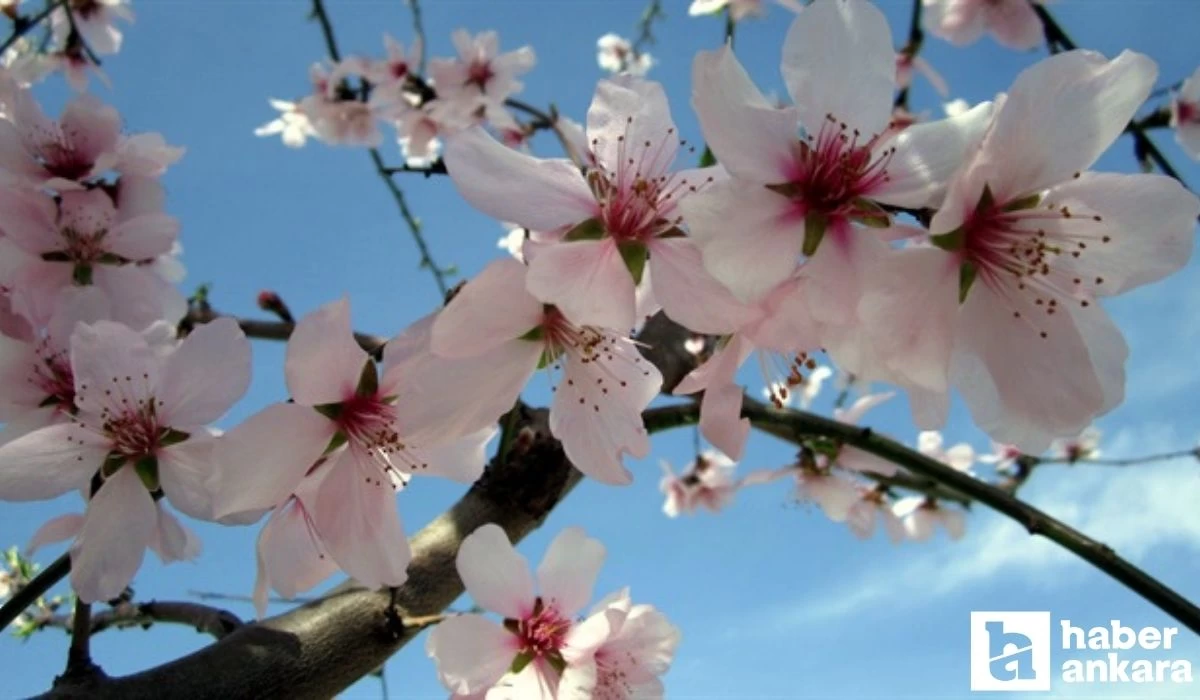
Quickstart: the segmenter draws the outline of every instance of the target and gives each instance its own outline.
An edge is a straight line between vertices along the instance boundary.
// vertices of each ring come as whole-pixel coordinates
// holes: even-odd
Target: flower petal
[[[803,241],[802,220],[791,216],[791,203],[786,198],[759,185],[730,180],[716,183],[682,201],[680,207],[692,237],[700,248],[706,269],[741,301],[752,301],[762,297],[797,268]]]
[[[798,115],[794,108],[776,108],[769,104],[730,49],[725,47],[713,52],[699,52],[693,62],[692,102],[706,141],[720,164],[734,176],[762,184],[774,184],[788,181],[793,160],[793,150],[798,138]]]
[[[156,536],[158,524],[158,513],[154,501],[133,468],[126,467],[120,469],[105,481],[88,504],[82,529],[70,549],[72,586],[83,602],[93,602],[109,600],[120,595],[141,566],[146,549]]]
[[[532,611],[534,600],[534,584],[527,560],[514,549],[506,533],[497,525],[489,523],[480,527],[463,539],[456,558],[457,569],[466,589],[476,604],[485,609],[512,619],[521,619]]]
[[[587,325],[625,332],[633,328],[635,321],[635,282],[612,238],[598,240],[553,243],[536,246],[536,254],[532,255],[527,282],[529,292],[543,302],[558,306],[567,318],[577,325]]]
[[[288,388],[297,403],[307,406],[340,403],[354,394],[369,355],[355,342],[351,328],[349,303],[345,298],[323,306],[302,318],[296,326],[287,344],[285,367]]]
[[[44,545],[62,541],[76,537],[84,525],[84,515],[76,513],[70,513],[52,519],[43,524],[34,534],[31,538],[25,549],[27,555],[32,556]]]
[[[595,582],[606,555],[605,546],[599,541],[589,537],[580,527],[569,527],[560,532],[550,544],[537,571],[538,587],[543,601],[557,609],[563,617],[574,618],[591,599]]]
[[[984,102],[957,116],[933,122],[914,124],[904,129],[890,144],[895,150],[887,167],[887,178],[882,187],[871,194],[878,201],[903,207],[914,208],[939,205],[950,180],[966,158],[977,149],[992,118],[993,106],[991,102]]]
[[[52,498],[72,490],[86,487],[107,456],[110,444],[104,437],[73,423],[63,423],[42,428],[26,434],[0,446],[0,499],[16,501],[39,500]]]
[[[627,161],[631,159],[637,163],[638,171],[645,176],[654,177],[665,172],[674,162],[679,145],[679,137],[672,119],[666,95],[660,83],[626,75],[599,81],[587,115],[587,137],[600,164],[612,174],[628,168]]]
[[[162,377],[157,395],[160,401],[160,416],[166,424],[180,427],[205,425],[217,420],[243,396],[249,386],[251,370],[251,352],[249,343],[235,319],[221,318],[196,327],[166,359]]]
[[[433,352],[444,357],[463,357],[480,355],[500,344],[518,338],[541,325],[543,313],[542,305],[527,289],[525,265],[512,258],[502,258],[491,263],[464,285],[433,321],[431,345]],[[385,347],[385,357],[390,353]]]
[[[467,614],[448,618],[433,628],[428,638],[426,646],[427,653],[435,662],[440,680],[452,693],[465,694],[481,693],[495,685],[508,670],[516,654],[513,635],[492,621],[478,614]]]
[[[700,249],[688,238],[658,238],[650,244],[649,266],[657,300],[671,319],[696,333],[720,335],[732,333],[758,315],[756,307],[738,301],[727,288],[710,275],[704,267]]]
[[[598,213],[598,206],[578,167],[566,159],[537,159],[509,148],[476,127],[457,134],[446,143],[444,158],[451,178],[461,194],[472,206],[497,219],[513,222],[534,230],[547,231],[579,223]]]
[[[885,17],[874,5],[863,0],[818,0],[804,9],[792,23],[784,43],[782,70],[785,82],[806,130],[815,138],[829,116],[868,137],[884,133],[891,117],[895,78],[895,60],[891,33]]]

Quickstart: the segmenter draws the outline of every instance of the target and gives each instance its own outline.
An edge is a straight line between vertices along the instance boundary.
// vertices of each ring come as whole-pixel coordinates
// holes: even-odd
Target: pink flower
[[[195,517],[212,518],[212,498],[207,484],[212,443],[204,426],[220,417],[246,390],[250,378],[250,346],[234,320],[221,319],[198,328],[168,353],[146,339],[160,332],[160,326],[141,334],[107,321],[78,325],[71,339],[71,365],[74,375],[76,413],[70,422],[44,427],[0,446],[0,498],[19,501],[48,499],[74,489],[87,489],[90,496],[82,527],[71,549],[73,587],[84,601],[112,599],[122,591],[140,567],[145,550],[163,530],[175,538],[162,551],[187,552],[186,533],[155,502],[160,493],[179,510]]]
[[[549,418],[550,432],[562,442],[566,454],[581,472],[606,484],[629,484],[633,476],[622,466],[622,454],[644,457],[649,453],[649,441],[640,413],[659,392],[663,378],[656,368],[641,356],[632,340],[601,328],[575,325],[557,307],[546,307],[526,291],[526,268],[513,258],[495,260],[457,294],[433,323],[431,348],[436,355],[460,361],[442,364],[436,373],[427,373],[429,382],[437,384],[446,400],[456,407],[447,412],[458,413],[463,403],[474,403],[472,410],[497,416],[509,409],[527,380],[539,365],[561,370]],[[487,386],[473,384],[480,375],[487,376]]]
[[[815,364],[803,350],[817,347],[817,326],[809,316],[805,295],[807,281],[802,275],[793,276],[755,304],[743,304],[701,269],[692,273],[693,286],[703,292],[692,297],[664,298],[664,307],[669,317],[694,331],[724,336],[718,349],[708,361],[685,377],[672,391],[678,396],[703,391],[699,428],[705,439],[733,459],[740,459],[750,428],[749,420],[740,417],[744,391],[736,381],[737,370],[756,350],[765,382],[777,392],[770,399],[780,409],[790,397],[790,389],[805,384],[804,371],[815,370]],[[699,266],[699,251],[690,246],[691,270]]]
[[[58,189],[82,189],[81,182],[94,179],[118,164],[121,122],[117,110],[88,95],[78,96],[68,103],[59,122],[52,120],[45,115],[29,91],[20,91],[14,97],[9,120],[0,120],[0,169],[14,178],[13,184],[24,183],[37,187],[46,186]]]
[[[811,502],[817,504],[828,518],[834,522],[845,522],[849,516],[851,509],[860,499],[860,484],[840,473],[816,465],[802,464],[791,470],[796,480],[796,498],[802,502]]]
[[[582,652],[572,664],[567,649],[595,650],[610,633],[608,624],[575,625],[575,617],[591,597],[595,579],[605,556],[605,547],[578,528],[567,528],[554,539],[537,571],[537,590],[526,559],[514,550],[504,531],[497,525],[487,524],[465,537],[456,558],[459,575],[476,605],[505,617],[503,626],[479,614],[464,614],[447,619],[435,627],[428,638],[427,651],[436,663],[440,680],[452,692],[468,695],[493,687],[510,668],[515,673],[513,697],[553,699],[559,686],[592,688],[597,679],[579,676],[581,670],[595,672],[593,656]]]
[[[667,496],[662,510],[669,517],[675,518],[681,513],[689,514],[702,507],[714,513],[718,512],[731,501],[734,494],[740,485],[735,478],[736,464],[722,453],[709,451],[701,455],[680,475],[676,475],[667,461],[660,462],[665,475],[660,483],[660,489]]]
[[[318,135],[306,113],[295,103],[282,100],[270,99],[269,104],[281,113],[277,118],[255,129],[254,134],[258,136],[269,136],[279,134],[285,146],[293,148],[299,148],[304,146],[308,138]]]
[[[69,0],[71,19],[67,15],[67,9],[60,7],[51,14],[51,28],[54,41],[60,46],[65,45],[72,30],[72,20],[82,39],[97,54],[113,54],[119,51],[122,41],[122,33],[114,26],[117,20],[132,22],[134,18],[129,6],[128,0]]]
[[[364,75],[372,84],[374,90],[383,92],[396,99],[402,99],[402,90],[417,71],[420,63],[423,49],[420,37],[415,39],[409,51],[405,51],[403,45],[388,34],[384,34],[386,58],[381,60],[368,61],[364,70]]]
[[[884,531],[892,543],[898,543],[906,537],[906,530],[903,522],[895,514],[882,488],[862,488],[860,499],[850,506],[846,521],[853,534],[861,539],[869,539],[873,534],[877,521],[882,521]]]
[[[681,637],[680,631],[662,614],[649,605],[632,605],[627,588],[610,595],[593,607],[588,618],[581,623],[573,636],[578,639],[604,640],[592,649],[584,649],[568,645],[564,650],[564,657],[570,666],[580,666],[587,670],[572,674],[564,674],[558,697],[587,697],[608,700],[662,700],[665,691],[660,677],[668,671]]]
[[[366,59],[351,57],[334,64],[328,72],[319,62],[310,66],[310,80],[313,86],[313,93],[301,99],[296,110],[307,118],[317,136],[326,144],[368,147],[378,147],[382,142],[382,134],[378,128],[376,111],[373,105],[363,101],[347,87],[346,79],[353,75],[362,75],[369,70]]]
[[[986,464],[994,464],[996,470],[1003,472],[1011,467],[1023,454],[1021,450],[1014,446],[993,441],[992,444],[993,453],[986,455],[979,455],[978,462]]]
[[[1084,459],[1093,459],[1102,455],[1099,447],[1102,433],[1096,426],[1088,426],[1077,436],[1067,439],[1057,439],[1051,443],[1050,452],[1053,457],[1066,460],[1071,463]]]
[[[436,86],[439,99],[459,104],[467,111],[499,109],[507,98],[523,89],[523,85],[516,77],[531,70],[535,62],[535,55],[531,47],[526,47],[500,55],[498,35],[495,31],[485,31],[473,37],[466,31],[460,29],[451,34],[458,56],[453,59],[433,59],[430,63],[430,74]]]
[[[898,500],[893,507],[893,512],[903,523],[908,538],[917,541],[925,541],[931,538],[939,524],[953,541],[961,539],[965,533],[965,515],[962,510],[944,505],[935,500],[922,496],[913,496]]]
[[[920,453],[965,473],[972,474],[971,468],[976,460],[975,451],[969,443],[959,443],[949,448],[944,448],[944,439],[940,432],[933,430],[921,432],[918,437],[917,448]]]
[[[1171,112],[1170,124],[1176,131],[1176,139],[1180,145],[1193,159],[1200,160],[1200,67],[1188,79],[1184,81],[1172,99],[1170,107]]]
[[[888,24],[880,11],[863,0],[817,0],[796,17],[783,47],[783,75],[796,106],[776,109],[762,96],[728,48],[698,54],[693,69],[693,102],[708,145],[732,178],[685,200],[681,206],[689,230],[703,252],[705,266],[741,300],[757,300],[796,270],[801,253],[809,257],[810,305],[817,321],[832,325],[852,323],[863,267],[887,249],[885,240],[908,235],[881,206],[924,207],[939,202],[948,179],[986,125],[990,107],[984,106],[960,118],[910,126],[898,132],[889,126],[895,85],[895,61]],[[798,124],[805,138],[796,139]]]
[[[1037,47],[1044,39],[1043,25],[1030,3],[1045,0],[924,0],[924,27],[933,34],[958,46],[964,46],[978,40],[985,32],[990,33],[997,42],[1007,47],[1019,50],[1027,50]]]
[[[557,305],[571,322],[625,332],[634,327],[637,317],[636,294],[647,268],[656,294],[688,295],[693,286],[689,278],[671,272],[683,264],[677,204],[697,188],[713,180],[712,170],[670,172],[680,144],[661,85],[626,76],[599,82],[588,116],[587,138],[591,165],[584,171],[565,159],[544,160],[515,152],[475,129],[462,133],[448,142],[445,158],[449,172],[461,194],[475,207],[494,217],[538,231],[559,232],[560,242],[525,247],[530,262],[529,291],[542,302]]]
[[[177,321],[186,312],[186,304],[179,292],[150,266],[157,259],[172,252],[178,232],[178,221],[162,212],[163,189],[154,179],[125,176],[113,187],[64,191],[57,199],[38,191],[0,187],[0,208],[8,214],[3,226],[7,235],[0,242],[0,257],[11,258],[0,284],[10,289],[14,309],[36,325],[46,324],[61,291],[77,285],[93,285],[106,294],[114,319],[139,330],[158,320]]]
[[[45,333],[26,339],[10,337],[0,333],[0,385],[5,388],[0,398],[0,420],[6,424],[0,435],[0,444],[47,425],[69,421],[76,411],[74,375],[70,363],[70,338],[77,322],[90,323],[106,319],[110,314],[106,297],[93,287],[65,289],[60,296]]]
[[[337,570],[338,566],[321,538],[314,512],[317,500],[317,490],[321,482],[319,477],[311,476],[302,480],[295,493],[274,509],[259,534],[256,548],[257,566],[256,579],[252,598],[259,618],[265,614],[268,598],[268,588],[274,588],[282,597],[290,599],[316,586]]]
[[[1034,454],[1044,450],[1052,438],[1073,435],[1123,399],[1126,344],[1097,300],[1164,277],[1183,266],[1189,257],[1200,201],[1172,179],[1155,175],[1121,175],[1084,172],[1122,131],[1155,82],[1155,65],[1145,57],[1128,51],[1111,62],[1092,52],[1074,51],[1048,58],[1020,74],[977,153],[959,172],[932,224],[932,245],[891,252],[875,269],[857,313],[883,357],[854,371],[870,379],[889,379],[907,387],[921,428],[938,427],[946,418],[949,382],[960,388],[977,424],[994,439]]]
[[[395,493],[415,474],[439,475],[469,484],[481,475],[485,459],[484,447],[496,431],[490,426],[465,437],[447,435],[418,439],[401,419],[396,405],[398,396],[420,392],[403,365],[386,354],[382,368],[354,341],[350,326],[349,305],[345,300],[328,304],[301,319],[288,342],[285,370],[292,403],[273,404],[222,436],[213,455],[218,469],[216,515],[226,516],[278,508],[271,521],[281,530],[290,528],[278,519],[308,522],[309,550],[292,551],[303,538],[296,534],[281,536],[285,542],[268,547],[260,542],[260,550],[282,547],[283,558],[307,556],[313,550],[328,553],[337,565],[368,588],[402,585],[410,555],[398,513]],[[316,582],[300,568],[298,558],[296,568],[268,573],[267,577],[278,590],[299,590]],[[300,578],[288,580],[287,573]]]
[[[627,73],[637,76],[644,76],[654,64],[654,58],[648,53],[636,51],[632,43],[617,34],[610,33],[602,36],[597,42],[598,53],[597,60],[600,68],[611,73]]]

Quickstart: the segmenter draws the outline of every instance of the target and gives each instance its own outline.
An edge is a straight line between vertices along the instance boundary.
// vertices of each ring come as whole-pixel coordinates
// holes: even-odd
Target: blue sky
[[[669,520],[660,514],[659,458],[681,465],[691,457],[690,432],[656,436],[651,458],[631,463],[637,482],[623,489],[586,482],[520,547],[535,563],[560,528],[578,524],[610,548],[596,594],[630,585],[635,599],[659,606],[684,632],[667,687],[671,698],[962,697],[968,695],[967,626],[970,610],[1044,610],[1092,626],[1116,617],[1134,626],[1171,624],[1164,615],[1097,571],[981,508],[971,514],[966,539],[894,546],[881,538],[864,543],[793,498],[784,482],[747,491],[722,515]],[[307,91],[306,67],[326,53],[305,1],[140,0],[122,52],[104,63],[115,89],[98,93],[121,110],[128,131],[158,131],[189,152],[167,175],[168,210],[182,220],[188,291],[209,282],[214,307],[256,317],[255,294],[266,287],[278,291],[298,315],[347,294],[357,329],[390,336],[437,305],[437,293],[365,152],[313,144],[296,152],[251,131],[274,116],[265,99],[297,97]],[[1200,599],[1200,474],[1189,461],[1130,469],[1045,467],[1021,491],[1024,498],[1107,542],[1191,599]],[[1108,304],[1132,345],[1127,402],[1101,421],[1108,455],[1133,455],[1192,446],[1200,435],[1194,396],[1200,384],[1194,349],[1200,338],[1200,265],[1193,263],[1177,276]],[[452,29],[498,29],[504,48],[532,45],[540,58],[521,98],[582,120],[599,72],[594,41],[607,30],[629,34],[645,3],[640,0],[426,0],[423,7],[431,55],[448,55]],[[1194,42],[1200,4],[1178,0],[1064,0],[1054,10],[1078,43],[1114,55],[1125,47],[1144,51],[1158,61],[1164,86],[1189,75],[1200,61]],[[250,593],[256,530],[191,523],[206,546],[198,562],[163,566],[150,557],[132,585],[141,599],[188,599],[190,590]],[[401,179],[438,260],[472,275],[497,256],[498,223],[470,210],[446,179]],[[688,104],[691,56],[721,42],[721,21],[686,17],[686,0],[666,0],[668,22],[657,27],[653,78],[664,82],[683,136],[701,140]],[[986,40],[961,51],[930,37],[923,54],[946,76],[954,95],[972,102],[991,97],[1045,52],[1015,53]],[[107,632],[94,640],[95,659],[111,674],[124,674],[170,659],[209,642],[189,629]],[[328,0],[344,53],[382,55],[382,29],[408,42],[411,18],[402,0]],[[46,689],[65,661],[66,635],[49,630],[24,643],[0,638],[1,695],[25,695]],[[774,6],[766,17],[738,29],[738,54],[764,90],[784,94],[777,63],[790,14]],[[252,390],[223,423],[226,427],[286,395],[281,368],[283,345],[257,342]],[[420,641],[386,665],[393,698],[445,698]],[[52,502],[0,507],[0,545],[23,544],[45,519],[81,507],[74,494]],[[413,532],[449,505],[463,488],[421,479],[399,497],[406,526]],[[793,450],[767,436],[753,436],[744,464],[751,469],[787,463]],[[872,426],[907,440],[916,437],[902,400],[871,413]],[[989,441],[957,410],[947,430],[949,442],[966,440],[985,451]],[[1200,170],[1162,131],[1153,136],[1189,181],[1200,184]],[[1097,168],[1133,172],[1130,142],[1121,140]],[[880,2],[897,34],[906,32],[910,4],[905,0]],[[48,110],[56,111],[66,98],[60,79],[37,88]],[[1120,695],[1195,696],[1194,688],[1115,689]],[[935,93],[918,79],[913,106],[938,112]],[[1056,689],[1062,697],[1115,697],[1104,687]],[[1199,659],[1200,639],[1184,631],[1180,654]],[[364,680],[345,697],[376,697],[378,682]],[[537,152],[556,156],[551,140],[541,139]],[[389,143],[384,153],[398,163],[398,151]],[[252,616],[249,606],[233,605],[235,613]]]

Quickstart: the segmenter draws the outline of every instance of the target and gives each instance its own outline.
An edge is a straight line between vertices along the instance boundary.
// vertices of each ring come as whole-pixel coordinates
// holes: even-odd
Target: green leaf
[[[563,241],[570,242],[584,240],[597,240],[601,238],[605,235],[605,230],[601,221],[594,217],[581,222],[565,234]]]
[[[644,244],[636,241],[624,242],[618,245],[618,249],[636,285],[640,283],[644,274],[648,250]]]
[[[821,214],[811,213],[805,216],[805,231],[802,251],[805,256],[813,256],[817,250],[825,234],[827,223],[826,217]]]

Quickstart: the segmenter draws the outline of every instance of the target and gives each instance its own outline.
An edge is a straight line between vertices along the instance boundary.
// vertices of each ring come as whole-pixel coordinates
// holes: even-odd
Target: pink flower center
[[[882,142],[891,136],[873,136],[865,141],[857,129],[850,131],[845,123],[839,121],[832,115],[827,115],[817,135],[807,134],[805,140],[798,142],[795,148],[791,181],[781,188],[793,197],[802,215],[821,214],[829,218],[849,218],[878,214],[875,209],[856,200],[875,191],[890,180],[887,167],[895,151],[894,147],[882,147]]]
[[[1182,100],[1178,100],[1175,104],[1175,115],[1178,123],[1182,124],[1189,123],[1200,123],[1200,104]]]
[[[94,159],[92,154],[85,152],[77,143],[70,130],[56,126],[34,133],[32,140],[32,154],[47,172],[54,176],[69,180],[78,180],[88,175],[94,167]]]
[[[81,230],[72,226],[62,227],[59,232],[65,246],[62,251],[57,251],[69,262],[76,264],[91,264],[99,261],[108,253],[104,240],[108,233],[108,228],[97,221],[97,228],[90,231]]]
[[[614,393],[628,392],[631,383],[613,370],[622,369],[624,376],[650,376],[650,371],[644,368],[647,361],[634,350],[632,358],[617,345],[627,342],[623,338],[586,326],[581,328],[574,325],[555,307],[548,306],[543,319],[544,364],[558,369],[557,363],[565,354],[568,362],[595,366],[587,373],[594,376],[596,382],[587,381],[588,386],[577,386],[574,378],[564,378],[563,382],[578,398],[579,405],[591,404],[595,413],[601,413],[601,404],[607,404]]]
[[[407,63],[402,61],[397,61],[390,63],[389,67],[391,76],[397,80],[405,78],[409,74],[409,69]]]
[[[564,644],[566,635],[572,625],[571,620],[565,618],[554,606],[545,606],[540,596],[535,602],[534,610],[528,616],[509,625],[509,629],[517,636],[520,651],[535,658],[543,658],[558,654]]]
[[[486,92],[488,83],[496,76],[489,60],[474,60],[468,67],[466,84],[478,87],[482,92]]]
[[[670,146],[677,138],[674,127],[668,128],[661,138],[634,143],[628,136],[635,117],[629,116],[626,123],[625,133],[617,136],[617,152],[612,163],[601,163],[599,158],[593,158],[598,165],[587,172],[587,180],[600,208],[600,219],[606,234],[619,241],[646,241],[679,225],[683,219],[674,212],[679,198],[712,182],[712,176],[700,182],[689,182],[687,178],[671,179],[670,169],[676,150]],[[597,153],[602,141],[594,137],[591,143],[593,154]]]
[[[1113,239],[1101,216],[1072,210],[1068,207],[1042,201],[1035,195],[1014,198],[1007,202],[981,202],[963,223],[963,259],[973,267],[973,275],[1002,297],[1013,300],[1013,318],[1024,319],[1041,338],[1049,337],[1047,328],[1064,302],[1074,302],[1085,308],[1091,305],[1095,290],[1104,284],[1104,277],[1084,277],[1079,261],[1090,249],[1110,243]],[[1032,318],[1022,310],[1031,307],[1039,312]]]
[[[429,464],[416,458],[395,428],[396,413],[393,405],[377,394],[364,396],[355,394],[340,404],[340,411],[335,420],[339,429],[357,449],[365,451],[388,479],[393,486],[406,484],[409,477],[405,472],[426,469]],[[396,461],[400,461],[403,471],[397,468]],[[377,479],[375,483],[382,486],[383,480]]]
[[[60,410],[73,412],[75,394],[74,377],[66,351],[55,351],[51,349],[47,340],[44,339],[38,343],[37,353],[41,361],[33,366],[33,375],[29,380],[46,394],[46,403],[52,403]]]

